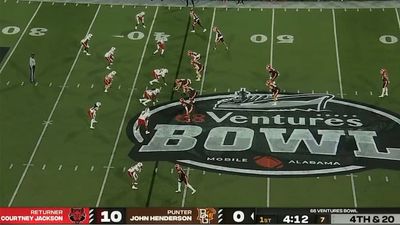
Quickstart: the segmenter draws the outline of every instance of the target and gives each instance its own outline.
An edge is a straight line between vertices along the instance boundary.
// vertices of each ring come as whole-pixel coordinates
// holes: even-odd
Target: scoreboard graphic
[[[307,209],[301,208],[199,208],[64,208],[20,208],[14,207],[12,208],[0,208],[0,224],[400,224],[400,208],[311,208]]]

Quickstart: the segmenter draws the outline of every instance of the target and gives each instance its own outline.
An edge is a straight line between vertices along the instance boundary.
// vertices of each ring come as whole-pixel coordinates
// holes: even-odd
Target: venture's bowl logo
[[[173,102],[153,108],[150,113],[149,129],[154,131],[146,136],[143,131],[137,130],[136,117],[132,118],[127,128],[127,134],[135,144],[129,155],[136,160],[178,161],[193,166],[218,171],[257,175],[308,175],[336,173],[369,168],[400,168],[400,115],[375,107],[347,100],[335,99],[333,95],[321,94],[292,94],[282,95],[276,105],[268,93],[251,93],[243,89],[232,94],[203,96],[196,99],[196,115],[190,124],[182,120],[183,109],[178,102]]]

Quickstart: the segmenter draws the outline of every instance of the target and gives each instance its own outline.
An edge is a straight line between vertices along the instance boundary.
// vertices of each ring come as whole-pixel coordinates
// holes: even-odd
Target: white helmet
[[[155,91],[155,93],[158,93],[156,94],[160,93],[160,88],[156,88]]]
[[[87,36],[89,39],[93,36],[90,32]]]
[[[168,73],[168,69],[164,68],[163,67],[164,73],[168,74],[166,73]]]
[[[95,105],[96,107],[100,107],[101,106],[101,102],[96,102]]]
[[[115,47],[111,47],[111,51],[115,51],[117,49]]]
[[[145,15],[145,12],[143,11],[140,13],[143,15]]]
[[[114,76],[115,75],[118,73],[116,71],[112,71],[110,74]]]
[[[144,166],[143,165],[143,163],[142,162],[138,162],[137,166],[138,165],[140,167]]]

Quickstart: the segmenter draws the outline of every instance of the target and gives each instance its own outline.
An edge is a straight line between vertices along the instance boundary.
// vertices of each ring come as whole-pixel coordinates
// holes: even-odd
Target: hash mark
[[[172,167],[170,173],[173,174],[173,169]]]
[[[373,94],[371,90],[370,93],[371,97]]]
[[[372,8],[370,8],[369,11],[372,12]]]
[[[230,88],[229,87],[227,91],[230,92]]]
[[[56,4],[54,3],[56,2],[52,2],[52,5]],[[18,1],[17,0],[17,2],[18,2]]]
[[[327,89],[326,94],[329,94],[329,91]]]
[[[94,166],[92,165],[90,170],[91,172],[94,171]]]
[[[321,177],[318,176],[315,178],[319,179]]]
[[[31,1],[29,1],[28,4],[31,4]]]
[[[205,175],[206,171],[205,173],[204,169],[202,174]]]
[[[50,88],[52,86],[52,82],[50,82],[49,85]]]
[[[297,90],[297,93],[300,93],[300,90]]]
[[[347,9],[345,7],[344,11],[347,12]]]
[[[110,7],[111,8],[114,6],[111,4]]]
[[[183,7],[180,7],[180,11],[182,8]]]
[[[146,10],[148,6],[146,4],[145,8]]]
[[[35,86],[38,86],[38,82],[37,83],[36,81]]]
[[[312,92],[313,95],[315,93],[313,89]]]
[[[65,1],[64,6],[66,6],[66,2]]]
[[[46,164],[43,164],[42,169],[43,170],[45,170],[46,166]]]
[[[226,8],[226,12],[228,9],[229,8]]]
[[[119,84],[118,89],[121,89],[121,85],[120,86]]]
[[[11,163],[9,167],[9,169],[12,169],[13,168],[13,164]]]
[[[80,87],[80,83],[78,83],[76,87],[79,88]]]
[[[389,182],[389,179],[386,175],[385,177],[385,181],[388,182]]]
[[[308,8],[308,12],[310,12],[310,8]]]
[[[122,5],[122,8],[126,7],[124,6],[126,5]]]
[[[250,11],[253,9],[249,8],[249,12]]]
[[[126,168],[127,167],[123,167],[122,173],[123,172],[125,172]]]
[[[263,8],[261,8],[261,11],[263,11]]]
[[[334,180],[336,180],[336,174],[334,177]]]
[[[371,182],[371,177],[372,176],[368,175],[368,181]]]
[[[382,8],[382,11],[385,11],[385,8]]]
[[[78,165],[76,165],[74,169],[74,171],[77,171],[78,167]]]
[[[168,6],[168,10],[170,10],[170,8],[172,7]]]
[[[95,87],[94,86],[94,84],[92,82],[91,88]]]
[[[87,6],[88,7],[91,5],[88,3]]]
[[[158,168],[155,168],[154,172],[157,173],[158,172]]]
[[[216,90],[218,89],[214,88],[214,92],[216,92]]]
[[[8,86],[10,83],[10,81],[7,81],[6,85]]]
[[[239,11],[239,8],[237,8],[237,11]]]
[[[322,8],[320,8],[320,12],[322,12]]]
[[[297,13],[299,11],[297,7],[296,10]]]
[[[24,81],[22,81],[21,84],[22,87],[24,85]]]
[[[286,10],[288,9],[284,8],[284,12],[288,11]]]
[[[358,93],[359,92],[355,91],[355,95],[358,95]]]
[[[221,173],[219,173],[219,176],[221,176]]]
[[[75,6],[78,6],[78,4],[77,2]]]
[[[61,165],[59,165],[58,170],[60,171],[61,170],[63,166]]]
[[[203,6],[202,10],[204,11],[205,9]]]

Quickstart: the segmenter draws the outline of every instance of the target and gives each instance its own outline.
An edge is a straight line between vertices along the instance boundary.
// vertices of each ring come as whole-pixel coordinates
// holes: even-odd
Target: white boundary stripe
[[[131,100],[136,84],[141,68],[143,61],[147,48],[149,40],[151,36],[153,27],[157,16],[158,11],[158,7],[157,5],[152,23],[149,30],[148,35],[141,57],[137,70],[135,77],[130,93],[125,109],[120,125],[116,139],[114,145],[109,161],[108,165],[103,181],[99,194],[96,205],[96,207],[98,207],[100,203],[104,189],[109,173],[112,162],[116,151],[120,136],[124,126],[125,120],[129,107]]]
[[[20,36],[17,42],[14,46],[12,50],[4,62],[1,68],[0,69],[0,75],[5,67],[5,65],[6,65],[13,54],[15,50],[19,44],[27,30],[33,20],[37,14],[42,4],[42,2],[41,1],[36,10],[29,21],[24,30]]]
[[[350,174],[352,189],[352,191],[354,203],[354,207],[356,208],[358,207],[357,204],[357,200],[355,188],[354,175],[352,173]]]
[[[207,47],[206,56],[204,67],[203,75],[201,85],[200,91],[200,95],[202,95],[204,86],[206,71],[207,66],[211,42],[212,36],[212,29],[214,25],[215,17],[216,13],[216,9],[215,6],[213,12],[212,21],[210,27],[209,34],[209,38]],[[184,207],[186,198],[187,190],[187,186],[185,186],[182,200],[181,205],[181,207]],[[190,167],[187,170],[187,175],[189,178]],[[217,90],[215,89],[214,89],[215,91]]]
[[[335,46],[336,52],[337,66],[338,74],[340,89],[340,97],[343,98],[343,90],[341,74],[340,60],[339,58],[338,43],[337,36],[336,25],[335,12],[333,8],[332,10],[333,28],[334,28]]]
[[[185,185],[183,193],[183,199],[182,197],[181,207],[184,207],[185,205],[186,196],[187,192],[187,186]],[[186,174],[189,179],[190,167],[187,168],[187,172]]]
[[[270,41],[271,39],[270,50],[270,63],[272,66],[273,60],[273,52],[274,34],[274,29],[275,11],[273,7],[272,11],[271,26],[271,34]],[[267,179],[267,207],[270,207],[270,185],[271,181],[269,177]]]
[[[206,73],[207,66],[208,64],[208,60],[210,48],[211,41],[212,35],[212,29],[214,25],[216,10],[216,8],[214,8],[213,13],[212,21],[211,23],[209,35],[209,39],[206,53],[206,57],[204,67],[203,76],[200,91],[200,95],[202,95],[204,84]]]
[[[78,52],[77,53],[74,61],[70,69],[66,78],[65,79],[63,86],[49,115],[47,121],[50,121],[63,93],[70,76],[73,70],[81,52],[82,47],[80,47]],[[29,167],[30,166],[26,166],[24,171],[19,181],[10,201],[8,205],[9,207],[12,205],[15,198],[24,179],[28,171]],[[50,123],[46,123],[32,153],[29,160],[28,164],[31,164],[40,144],[49,124]],[[99,5],[95,14],[87,31],[86,35],[89,33],[96,18],[101,7],[101,5]]]
[[[399,14],[397,8],[395,8],[395,12],[396,14],[397,20],[399,27],[400,30],[400,19]]]

